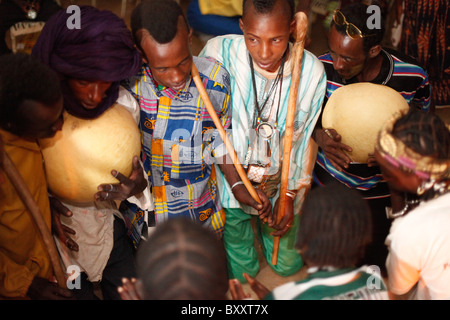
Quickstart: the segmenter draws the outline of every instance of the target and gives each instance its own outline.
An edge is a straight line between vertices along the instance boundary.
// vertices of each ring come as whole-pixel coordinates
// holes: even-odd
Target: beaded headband
[[[397,112],[384,126],[381,130],[378,137],[377,143],[375,147],[383,158],[396,167],[401,169],[407,172],[411,172],[420,177],[426,180],[434,180],[438,181],[450,179],[450,159],[437,159],[433,157],[421,155],[414,151],[397,138],[392,135],[393,127],[397,120],[407,113],[407,109],[406,111]]]

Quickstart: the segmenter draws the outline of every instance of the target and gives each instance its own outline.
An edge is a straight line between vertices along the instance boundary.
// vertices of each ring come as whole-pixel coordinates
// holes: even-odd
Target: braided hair
[[[341,268],[357,266],[360,262],[364,255],[366,246],[371,242],[372,228],[371,216],[369,206],[356,190],[351,189],[340,183],[334,183],[314,189],[306,197],[302,211],[296,246],[305,262],[309,267],[332,267]]]
[[[410,108],[409,112],[396,121],[393,128],[392,135],[404,143],[408,147],[421,155],[433,157],[437,159],[450,159],[450,133],[443,120],[437,115],[433,113],[424,113],[414,108]]]
[[[189,219],[183,218],[172,218],[157,227],[146,242],[138,249],[137,262],[137,274],[144,287],[143,299],[150,300],[225,300],[228,287],[228,276],[226,255],[222,242],[212,231]]]

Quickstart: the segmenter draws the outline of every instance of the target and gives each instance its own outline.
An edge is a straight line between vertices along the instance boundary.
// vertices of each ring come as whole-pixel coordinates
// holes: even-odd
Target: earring
[[[416,193],[420,196],[424,194],[425,192],[429,190],[434,186],[435,182],[434,180],[429,180],[431,181],[423,181],[422,183],[417,189]]]
[[[433,186],[434,192],[437,194],[444,194],[442,193],[446,192],[446,184],[445,182],[441,182],[439,183],[435,183]]]

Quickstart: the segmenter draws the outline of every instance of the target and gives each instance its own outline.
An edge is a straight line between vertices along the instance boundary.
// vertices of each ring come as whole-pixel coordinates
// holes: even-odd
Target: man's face
[[[145,56],[144,61],[149,65],[153,78],[158,84],[172,89],[176,91],[182,90],[190,78],[193,60],[190,47],[192,36],[192,31],[187,29],[186,25],[182,17],[179,17],[178,26],[178,31],[175,37],[171,42],[164,44],[160,44],[153,39],[147,32],[143,32],[141,43],[141,47]]]
[[[364,52],[363,47],[363,39],[361,38],[353,39],[346,35],[339,33],[333,25],[330,29],[328,40],[329,49],[333,62],[333,66],[337,73],[344,79],[348,80],[358,75],[363,69],[367,60],[367,56]]]
[[[281,64],[282,58],[288,46],[290,35],[295,25],[293,21],[286,17],[283,10],[279,8],[268,14],[258,14],[255,10],[253,6],[250,6],[245,16],[240,21],[240,27],[243,32],[246,46],[255,64],[260,68],[269,72],[275,72]]]
[[[404,192],[408,192],[416,195],[417,188],[421,185],[421,180],[416,175],[412,173],[408,173],[396,167],[383,158],[379,152],[375,149],[375,158],[380,167],[383,177],[387,182],[390,188],[393,190]]]
[[[97,108],[106,96],[106,92],[111,86],[113,82],[95,81],[91,81],[79,79],[69,79],[68,84],[78,102],[86,109],[91,110]]]
[[[22,126],[17,129],[18,135],[26,139],[33,140],[37,139],[53,137],[58,130],[61,130],[63,123],[63,119],[62,115],[63,111],[63,98],[61,97],[54,105],[45,105],[39,102],[31,100],[26,100],[22,103],[20,115],[23,119]]]

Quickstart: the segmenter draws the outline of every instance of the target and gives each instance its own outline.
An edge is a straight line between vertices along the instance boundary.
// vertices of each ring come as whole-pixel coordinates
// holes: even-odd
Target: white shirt
[[[386,263],[388,273],[390,290],[395,294],[405,294],[417,284],[412,293],[410,299],[422,300],[427,299],[450,299],[450,192],[435,199],[423,203],[410,212],[394,221],[386,241],[389,248],[389,253]]]

